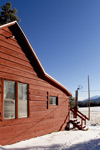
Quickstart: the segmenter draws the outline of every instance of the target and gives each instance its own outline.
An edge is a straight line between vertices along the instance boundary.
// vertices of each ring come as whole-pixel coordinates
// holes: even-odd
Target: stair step
[[[85,126],[81,127],[83,128],[87,127]]]
[[[70,120],[70,123],[72,123],[75,129],[76,126],[79,130],[83,130],[84,131],[88,130],[88,128],[86,128],[85,124],[82,128],[81,123],[81,122],[75,119],[74,120]]]
[[[70,122],[76,122],[77,120],[78,119],[74,119],[70,120]]]
[[[77,121],[76,124],[80,124],[80,121]]]
[[[86,131],[89,129],[86,127],[81,130]]]
[[[71,123],[80,124],[80,121],[76,120],[70,120]]]

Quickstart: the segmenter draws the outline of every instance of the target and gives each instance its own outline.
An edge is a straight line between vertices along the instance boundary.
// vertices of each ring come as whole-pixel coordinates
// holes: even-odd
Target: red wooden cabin
[[[70,109],[69,102],[69,98],[71,94],[67,89],[58,82],[48,75],[44,70],[42,66],[30,44],[24,33],[18,23],[16,21],[0,26],[0,145],[5,145],[17,142],[23,140],[46,134],[53,132],[53,131],[64,130],[69,120],[69,113]]]

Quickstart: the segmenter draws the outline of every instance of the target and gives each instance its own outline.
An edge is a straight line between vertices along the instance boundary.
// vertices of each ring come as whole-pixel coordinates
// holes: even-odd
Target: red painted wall
[[[13,34],[9,28],[5,27],[5,28],[0,29],[0,145],[5,145],[17,142],[23,140],[42,135],[50,133],[54,131],[63,130],[64,130],[69,120],[69,96],[68,96],[62,91],[50,83],[46,81],[38,76],[38,71],[36,74],[36,66],[32,66],[29,59],[27,57],[25,53],[24,44],[21,46],[21,42],[16,39],[8,38],[6,38],[13,35]],[[3,101],[2,88],[3,87],[2,82],[3,79],[18,81],[23,83],[27,83],[29,86],[29,117],[27,118],[14,119],[4,120],[2,115],[3,111],[2,105]],[[49,95],[54,96],[58,96],[58,106],[50,106],[48,100]],[[34,65],[36,65],[35,63],[34,61]]]

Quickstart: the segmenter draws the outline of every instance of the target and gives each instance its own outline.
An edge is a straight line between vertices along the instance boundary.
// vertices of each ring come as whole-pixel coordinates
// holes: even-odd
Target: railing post
[[[74,114],[74,118],[77,118],[77,112],[78,100],[78,87],[77,90],[75,92],[75,105],[74,109],[75,113]]]
[[[85,127],[86,125],[86,118],[85,120]]]
[[[81,118],[81,129],[83,126],[83,120]]]

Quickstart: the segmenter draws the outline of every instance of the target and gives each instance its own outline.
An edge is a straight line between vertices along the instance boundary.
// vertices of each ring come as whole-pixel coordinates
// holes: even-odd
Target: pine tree
[[[16,8],[12,9],[11,6],[12,8],[12,4],[9,2],[7,2],[6,5],[1,6],[1,10],[2,9],[0,13],[0,25],[1,25],[17,20],[15,21],[19,21],[19,18],[17,16],[17,12]]]

